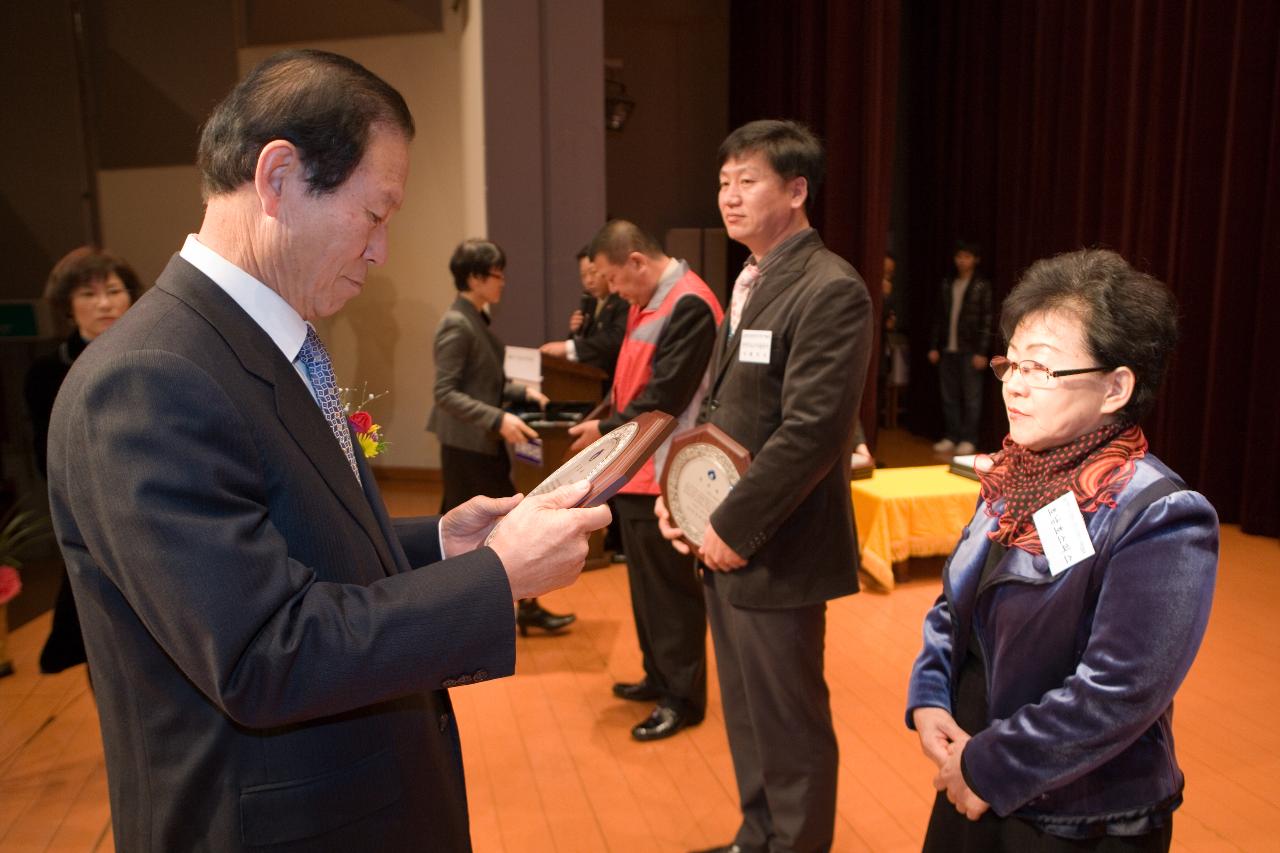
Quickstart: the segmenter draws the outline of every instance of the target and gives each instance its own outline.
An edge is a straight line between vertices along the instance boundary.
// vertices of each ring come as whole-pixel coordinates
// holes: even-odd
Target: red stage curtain
[[[854,265],[868,284],[878,317],[881,303],[880,281],[889,225],[899,44],[899,3],[881,0],[853,3],[797,0],[784,3],[734,2],[731,7],[730,120],[732,127],[760,118],[796,119],[805,123],[823,139],[827,149],[827,176],[812,217],[828,247]],[[862,405],[862,420],[869,437],[874,437],[876,404],[875,383],[880,342],[877,332]]]
[[[906,6],[903,25],[907,112],[908,231],[904,236],[912,274],[910,306],[915,347],[911,407],[919,414],[933,407],[923,340],[939,277],[946,271],[953,240],[960,235],[984,244],[984,264],[1001,298],[1033,260],[1084,246],[1107,246],[1172,286],[1181,306],[1182,339],[1156,410],[1145,425],[1154,451],[1212,501],[1224,521],[1241,523],[1245,531],[1280,536],[1280,390],[1276,355],[1280,329],[1280,5],[1273,2],[1170,2],[1166,0],[974,3],[953,1]],[[988,440],[1003,428],[995,382],[989,396]]]

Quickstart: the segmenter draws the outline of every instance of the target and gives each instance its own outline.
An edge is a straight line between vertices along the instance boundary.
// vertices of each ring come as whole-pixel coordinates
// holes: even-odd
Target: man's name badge
[[[770,364],[772,330],[759,330],[743,329],[740,334],[739,361],[744,363],[765,364]]]
[[[1095,550],[1074,494],[1068,491],[1034,513],[1032,518],[1048,561],[1051,574],[1055,576],[1073,565],[1094,554]]]
[[[715,425],[704,424],[674,436],[662,480],[662,493],[674,525],[683,531],[685,542],[700,549],[706,528],[712,514],[728,495],[749,467],[750,453]]]

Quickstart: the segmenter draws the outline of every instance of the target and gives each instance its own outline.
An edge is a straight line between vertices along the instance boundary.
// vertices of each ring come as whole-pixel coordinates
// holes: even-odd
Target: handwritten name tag
[[[757,330],[743,329],[741,333],[739,356],[739,361],[745,363],[770,364],[772,330]]]
[[[1095,550],[1073,492],[1067,492],[1033,514],[1033,520],[1048,560],[1051,574],[1055,576],[1073,565],[1094,554]]]

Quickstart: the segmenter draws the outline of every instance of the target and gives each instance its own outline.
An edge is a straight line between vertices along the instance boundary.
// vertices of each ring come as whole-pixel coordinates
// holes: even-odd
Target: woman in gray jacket
[[[451,257],[450,268],[459,296],[437,325],[434,344],[436,371],[433,409],[427,427],[440,439],[443,488],[441,514],[477,495],[500,497],[514,495],[506,444],[514,444],[538,437],[536,432],[515,415],[502,409],[504,403],[533,402],[544,408],[548,399],[542,393],[506,379],[504,372],[504,345],[492,331],[486,307],[499,302],[505,285],[505,252],[495,243],[481,239],[468,239],[459,244]],[[534,598],[519,601],[517,624],[524,635],[531,626],[555,632],[575,620],[574,614],[554,614],[542,608]]]

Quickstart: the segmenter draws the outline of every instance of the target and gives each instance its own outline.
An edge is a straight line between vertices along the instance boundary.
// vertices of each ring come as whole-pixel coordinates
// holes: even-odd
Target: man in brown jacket
[[[864,282],[847,262],[826,249],[806,214],[822,174],[822,146],[807,128],[792,122],[756,121],[735,130],[720,147],[719,205],[728,234],[753,252],[734,287],[730,310],[719,332],[700,420],[717,425],[752,453],[750,468],[711,518],[702,545],[707,610],[717,659],[723,706],[744,820],[726,851],[829,850],[833,840],[838,759],[827,688],[823,673],[826,600],[857,592],[857,552],[849,486],[849,460],[871,345],[871,301]],[[665,535],[676,535],[659,505]]]

